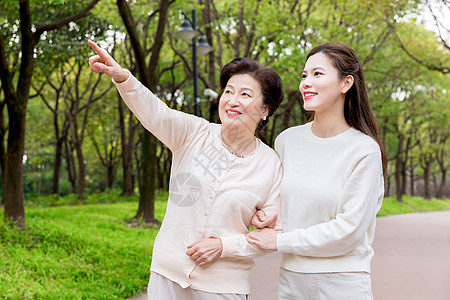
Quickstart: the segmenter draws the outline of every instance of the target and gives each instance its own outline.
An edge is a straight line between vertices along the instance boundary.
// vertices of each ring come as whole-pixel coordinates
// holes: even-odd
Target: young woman
[[[313,121],[303,125],[290,128],[281,133],[276,139],[275,148],[283,163],[283,177],[281,185],[281,193],[283,204],[283,233],[267,228],[249,233],[247,239],[250,243],[267,250],[278,250],[283,254],[278,286],[278,299],[336,299],[357,300],[372,299],[370,275],[370,263],[374,253],[371,246],[374,236],[376,215],[381,206],[384,190],[383,171],[386,167],[386,158],[377,127],[377,122],[369,103],[362,66],[355,52],[344,43],[317,46],[308,54],[299,89],[303,97],[305,110],[314,112]],[[254,225],[262,228],[263,213],[254,217]]]
[[[97,54],[90,58],[89,62],[93,72],[103,72],[112,78],[125,102],[144,126],[170,149],[173,154],[168,204],[164,220],[154,244],[148,293],[151,300],[227,299],[248,299],[250,270],[254,264],[252,257],[268,253],[247,243],[245,235],[249,230],[252,217],[257,209],[263,209],[271,215],[277,214],[281,209],[281,198],[279,194],[279,185],[281,181],[281,163],[276,153],[254,136],[255,132],[264,126],[278,107],[283,98],[282,80],[274,70],[263,67],[253,60],[246,58],[237,58],[225,65],[220,74],[221,95],[219,105],[219,116],[222,124],[212,124],[201,118],[170,109],[126,70],[122,69],[109,54],[94,43],[88,42]]]

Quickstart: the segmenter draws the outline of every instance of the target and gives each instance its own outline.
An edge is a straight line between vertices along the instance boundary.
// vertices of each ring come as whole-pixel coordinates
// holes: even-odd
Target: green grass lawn
[[[381,209],[378,214],[378,216],[383,216],[399,214],[412,213],[432,211],[450,210],[450,199],[442,200],[436,199],[426,200],[421,197],[415,197],[403,196],[403,202],[397,202],[395,196],[383,198],[383,203]]]
[[[104,193],[90,196],[79,205],[69,205],[77,202],[73,195],[63,198],[37,197],[26,200],[26,230],[12,229],[0,222],[0,299],[124,299],[142,291],[147,285],[151,260],[152,245],[157,233],[157,228],[132,228],[123,221],[133,216],[137,210],[137,197],[121,198],[117,193],[108,194]],[[385,198],[379,216],[437,210],[450,210],[450,200],[435,200],[427,201],[422,198],[404,196],[404,203],[397,203],[394,197]],[[155,203],[156,217],[162,221],[166,205],[167,193],[159,193]],[[1,209],[0,218],[3,219],[3,213]],[[113,202],[118,200],[126,202]]]
[[[137,210],[137,201],[127,202],[49,207],[26,207],[26,230],[12,229],[8,226],[3,225],[3,211],[0,212],[1,221],[0,230],[0,299],[125,299],[143,290],[148,282],[152,246],[158,229],[131,228],[123,220],[134,216]],[[162,220],[166,204],[166,195],[162,194],[155,203],[157,219]]]

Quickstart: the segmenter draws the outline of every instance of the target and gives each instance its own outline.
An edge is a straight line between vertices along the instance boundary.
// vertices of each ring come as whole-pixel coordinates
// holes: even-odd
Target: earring
[[[265,116],[264,114],[262,119],[265,121],[267,118],[266,114]]]

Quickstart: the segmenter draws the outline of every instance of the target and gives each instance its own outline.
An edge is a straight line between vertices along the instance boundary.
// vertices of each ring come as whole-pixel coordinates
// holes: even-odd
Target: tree
[[[69,122],[70,134],[71,142],[74,146],[76,154],[78,166],[78,194],[79,198],[84,198],[86,185],[85,178],[86,174],[85,163],[83,152],[83,144],[87,126],[90,109],[92,104],[105,96],[111,88],[111,84],[99,94],[95,93],[99,85],[102,76],[99,76],[94,80],[92,71],[90,73],[90,79],[84,87],[81,83],[81,74],[85,63],[81,61],[77,61],[75,64],[75,78],[73,79],[74,85],[72,86],[67,82],[68,87],[66,100],[70,103],[66,106],[69,107],[66,115]]]
[[[119,11],[129,36],[136,61],[136,65],[142,84],[152,91],[156,85],[156,68],[163,43],[163,36],[165,27],[167,20],[167,14],[170,4],[170,0],[161,0],[158,12],[159,13],[158,24],[148,66],[145,61],[145,52],[140,42],[135,22],[128,4],[125,0],[117,0]],[[142,147],[142,174],[140,178],[140,191],[138,211],[134,217],[135,220],[142,218],[144,222],[151,225],[159,223],[154,216],[154,208],[156,173],[156,138],[150,133],[143,128]]]
[[[450,2],[443,0],[424,0],[422,4],[423,9],[423,13],[429,12],[433,20],[435,33],[428,32],[426,35],[420,32],[421,38],[411,36],[411,32],[405,32],[401,30],[396,30],[394,36],[397,43],[401,50],[409,56],[413,60],[431,70],[437,71],[446,74],[450,73],[450,62],[449,58],[450,50],[450,28],[447,28],[444,23],[450,12]],[[437,51],[433,53],[428,53],[421,50],[423,45],[429,44],[431,42],[441,44],[441,51]],[[416,29],[413,33],[417,35],[418,31]],[[442,56],[440,52],[444,52]]]
[[[5,152],[4,141],[6,136],[7,128],[5,124],[4,115],[5,102],[3,98],[4,97],[0,98],[0,170],[1,176],[0,178],[2,183],[4,181],[5,169]],[[3,196],[1,202],[3,205]],[[0,91],[2,90],[1,88]]]
[[[46,106],[50,111],[52,115],[55,137],[55,150],[53,174],[52,185],[52,194],[59,194],[59,184],[63,145],[67,139],[69,126],[68,119],[64,117],[63,125],[60,124],[60,106],[63,95],[63,89],[69,73],[66,72],[62,66],[60,71],[53,76],[50,76],[51,74],[44,73],[45,80],[42,86],[48,85],[52,91],[51,95],[52,101],[49,100],[45,93],[41,91],[43,89],[34,88]]]
[[[93,0],[78,12],[46,24],[37,24],[33,23],[33,15],[30,9],[30,1],[21,0],[19,6],[19,11],[21,47],[21,53],[19,73],[16,87],[14,87],[14,80],[8,58],[6,52],[4,36],[0,33],[0,77],[8,111],[9,129],[6,152],[5,167],[5,174],[3,184],[3,188],[5,207],[5,211],[4,216],[5,222],[10,223],[19,227],[25,227],[25,223],[23,191],[23,166],[22,162],[24,151],[24,147],[26,123],[26,111],[34,66],[34,50],[39,42],[42,34],[47,31],[56,30],[86,16],[91,9],[100,1],[98,0]]]

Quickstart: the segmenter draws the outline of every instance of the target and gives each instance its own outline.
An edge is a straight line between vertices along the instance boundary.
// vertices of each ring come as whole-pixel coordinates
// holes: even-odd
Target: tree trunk
[[[70,141],[66,140],[65,143],[66,163],[66,167],[68,174],[68,179],[71,185],[71,192],[72,194],[76,194],[76,171],[75,164],[73,156],[73,150],[71,146],[69,148]]]
[[[158,160],[157,164],[158,168],[158,187],[159,189],[168,191],[169,187],[170,175],[171,157],[171,153],[169,149],[162,143],[160,141],[159,145],[160,149],[160,155],[158,156]]]
[[[140,178],[141,183],[140,198],[138,209],[135,218],[138,219],[142,218],[145,224],[154,224],[159,222],[154,217],[154,204],[155,194],[156,172],[156,140],[153,135],[144,128],[143,127],[142,148],[142,167],[143,165],[141,180]]]
[[[282,131],[289,127],[291,113],[293,110],[295,106],[295,104],[298,100],[300,93],[296,90],[291,90],[286,92],[287,96],[287,103],[285,107],[284,108],[283,116],[281,129]]]
[[[163,164],[162,162],[164,158],[164,150],[162,145],[160,145],[161,143],[158,144],[160,148],[160,150],[156,152],[159,152],[159,155],[156,155],[156,164],[157,182],[157,188],[162,190],[163,188],[163,175],[164,173]]]
[[[403,165],[403,152],[404,136],[401,132],[398,135],[398,145],[397,149],[396,166],[395,176],[396,192],[396,198],[398,202],[403,202],[402,195],[404,182],[402,181]]]
[[[20,99],[10,99],[17,105],[9,105],[9,131],[7,143],[7,149],[5,165],[6,165],[3,184],[4,202],[4,215],[5,223],[10,223],[24,229],[25,225],[24,200],[23,193],[23,160],[25,136],[26,110],[26,99]],[[22,96],[27,95],[24,92]]]
[[[389,176],[389,173],[386,177],[386,184],[385,195],[386,197],[390,195],[391,180],[391,176]]]
[[[64,75],[61,84],[57,89],[51,82],[50,84],[55,91],[55,105],[52,109],[49,103],[42,94],[41,96],[44,102],[53,114],[53,121],[55,133],[55,155],[53,172],[52,183],[52,194],[59,195],[59,181],[61,165],[63,146],[64,142],[67,138],[69,124],[67,120],[64,120],[61,133],[60,132],[59,119],[58,121],[59,113],[59,102],[61,98],[61,93],[63,86],[66,81],[66,75]],[[61,67],[61,73],[63,70]],[[50,82],[50,79],[47,80]]]
[[[84,160],[84,156],[82,150],[82,143],[77,142],[76,144],[75,142],[75,150],[77,155],[78,171],[78,198],[82,200],[85,196],[86,187],[86,183],[85,179],[86,171]]]
[[[449,136],[447,132],[446,134],[439,139],[439,143],[441,146],[438,150],[436,154],[436,159],[438,163],[439,169],[441,173],[441,182],[439,187],[437,191],[437,198],[440,199],[444,199],[446,195],[445,196],[446,180],[447,176],[448,164],[445,163],[449,161],[448,160],[447,145],[446,143]]]
[[[447,170],[445,169],[441,169],[441,182],[438,190],[437,197],[439,199],[444,199],[445,197],[446,179],[447,174]]]
[[[410,192],[411,196],[413,196],[415,195],[414,182],[414,165],[413,158],[411,155],[410,160]]]
[[[112,164],[108,164],[107,168],[107,189],[112,189],[114,184],[114,180],[116,171],[116,166]]]
[[[2,102],[0,104],[0,171],[1,175],[0,179],[2,184],[5,178],[5,146],[4,148],[5,143],[6,131],[4,118],[3,111],[5,104],[6,103]],[[3,195],[2,197],[1,202],[2,205],[4,203],[3,199]]]
[[[59,193],[59,180],[61,164],[62,150],[63,141],[59,138],[56,143],[55,148],[56,149],[55,154],[54,164],[52,182],[52,194],[54,194],[58,195]]]
[[[244,10],[245,4],[242,0],[242,2],[239,2],[239,11],[237,28],[238,34],[236,34],[233,46],[234,53],[234,57],[238,57],[241,56],[240,53],[241,39],[245,38],[246,33],[244,17]]]
[[[66,120],[63,125],[63,129],[61,135],[59,135],[59,127],[57,119],[58,117],[57,110],[54,117],[55,119],[54,121],[56,138],[55,149],[55,156],[53,172],[52,183],[52,194],[59,194],[59,183],[61,164],[63,151],[63,147],[64,143],[67,138],[68,130],[68,123]]]
[[[134,136],[135,126],[133,121],[134,117],[132,113],[129,111],[128,124],[128,136],[127,133],[127,129],[125,124],[125,120],[122,100],[118,93],[118,102],[119,116],[121,135],[122,156],[123,178],[123,187],[122,196],[130,196],[134,194],[133,188],[132,159],[133,150],[134,144]]]
[[[401,173],[402,179],[402,195],[406,195],[407,185],[407,166],[409,155],[409,151],[411,144],[411,137],[409,136],[406,141],[405,147],[403,153],[404,151],[402,162],[402,175]]]
[[[424,181],[425,195],[425,199],[429,200],[430,199],[431,199],[430,183],[431,159],[425,161],[424,176]]]

